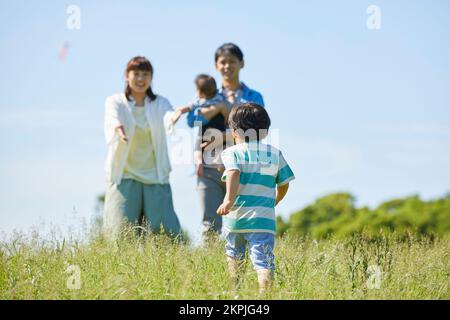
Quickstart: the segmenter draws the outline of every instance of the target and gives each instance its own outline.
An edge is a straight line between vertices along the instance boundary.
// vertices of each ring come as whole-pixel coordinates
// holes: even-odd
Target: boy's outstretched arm
[[[286,183],[286,184],[279,186],[277,184],[277,188],[275,204],[276,206],[285,196],[287,192],[289,187],[289,183]]]
[[[235,201],[239,185],[240,179],[240,170],[231,170],[227,172],[226,179],[226,194],[222,204],[221,204],[217,210],[217,214],[221,215],[225,215],[229,213]]]

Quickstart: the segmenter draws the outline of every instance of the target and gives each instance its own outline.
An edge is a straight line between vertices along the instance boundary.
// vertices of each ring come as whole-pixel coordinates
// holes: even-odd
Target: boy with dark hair
[[[286,195],[290,181],[295,178],[292,171],[279,150],[270,145],[264,144],[259,141],[267,136],[270,125],[270,119],[265,109],[256,103],[245,103],[231,110],[228,122],[236,145],[223,150],[221,156],[225,169],[222,178],[226,183],[226,194],[223,202],[216,212],[223,217],[226,241],[226,253],[230,272],[237,285],[239,277],[239,270],[245,256],[246,247],[248,242],[250,259],[257,273],[260,292],[264,292],[271,286],[274,269],[274,258],[273,253],[275,229],[275,207]]]

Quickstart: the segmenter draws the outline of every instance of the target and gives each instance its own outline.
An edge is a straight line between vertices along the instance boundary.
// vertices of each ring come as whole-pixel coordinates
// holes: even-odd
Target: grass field
[[[185,244],[177,244],[162,236],[153,236],[144,238],[128,237],[112,244],[98,238],[85,243],[43,240],[38,236],[17,238],[0,243],[0,299],[234,299],[237,293],[231,290],[224,253],[224,243],[220,240],[213,241],[208,246],[195,248]],[[249,262],[244,269],[239,293],[241,299],[449,299],[449,278],[450,272],[448,239],[419,239],[412,237],[399,238],[393,235],[373,239],[357,236],[343,240],[329,239],[318,241],[306,238],[287,236],[276,240],[276,259],[275,281],[272,291],[264,297],[257,294],[256,276]]]

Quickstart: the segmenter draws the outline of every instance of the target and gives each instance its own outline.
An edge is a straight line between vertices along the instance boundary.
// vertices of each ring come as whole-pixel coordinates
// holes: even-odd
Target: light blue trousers
[[[119,185],[115,184],[110,185],[106,193],[104,211],[104,230],[111,236],[116,236],[124,224],[142,225],[143,217],[153,233],[160,233],[162,226],[166,234],[175,237],[181,235],[181,227],[173,206],[172,195],[170,184],[145,184],[132,179],[123,179]]]

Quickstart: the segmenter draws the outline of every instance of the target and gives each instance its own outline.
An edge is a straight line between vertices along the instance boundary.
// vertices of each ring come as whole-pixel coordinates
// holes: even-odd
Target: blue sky
[[[279,129],[281,149],[292,166],[297,178],[277,212],[285,217],[322,195],[337,191],[349,191],[355,195],[359,205],[375,205],[390,198],[418,194],[427,199],[441,196],[450,190],[450,2],[444,1],[228,1],[139,1],[0,1],[0,89],[0,230],[8,232],[44,222],[55,226],[72,224],[74,217],[88,219],[93,215],[96,196],[104,191],[103,163],[106,155],[103,133],[103,108],[106,97],[124,89],[123,68],[132,55],[146,55],[155,66],[154,91],[168,98],[175,107],[188,102],[194,95],[193,78],[200,72],[209,73],[220,79],[214,69],[213,56],[215,49],[224,42],[235,42],[244,50],[246,65],[240,76],[248,85],[263,93],[274,128]],[[174,165],[171,180],[176,210],[183,226],[195,237],[199,229],[201,220],[192,167],[188,165]],[[71,31],[66,27],[67,7],[73,4],[81,8],[81,29]],[[368,6],[374,4],[381,8],[381,30],[369,30],[366,25]],[[70,44],[65,62],[57,58],[59,47],[66,41]],[[187,128],[183,118],[177,128]]]

